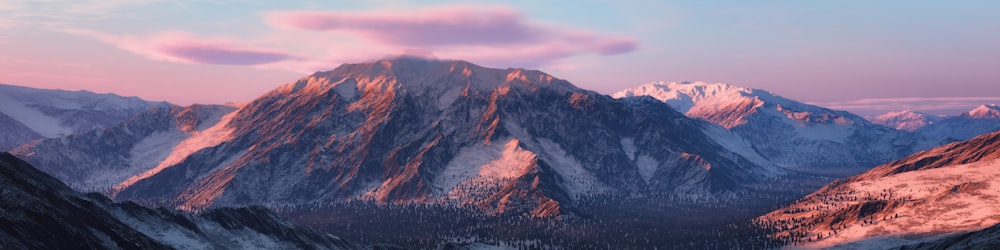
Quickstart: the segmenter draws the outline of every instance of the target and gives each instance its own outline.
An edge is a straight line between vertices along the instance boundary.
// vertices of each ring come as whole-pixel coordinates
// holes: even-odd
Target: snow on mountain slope
[[[280,87],[239,108],[216,126],[199,133],[217,130],[226,136],[212,136],[217,140],[170,152],[145,152],[137,149],[156,144],[179,146],[198,136],[180,138],[157,131],[173,131],[172,125],[148,131],[140,127],[161,123],[133,122],[123,131],[142,130],[141,136],[129,136],[127,142],[106,150],[122,155],[135,151],[152,158],[115,162],[144,162],[160,164],[133,168],[153,171],[135,175],[116,189],[116,199],[161,202],[184,209],[199,210],[207,207],[264,204],[293,204],[353,200],[370,200],[383,203],[441,202],[470,204],[500,212],[527,213],[537,216],[558,216],[581,197],[610,194],[694,197],[704,200],[734,201],[787,173],[765,161],[742,139],[715,124],[688,118],[652,98],[628,98],[619,100],[575,87],[570,83],[538,71],[519,69],[490,69],[462,61],[440,61],[404,57],[359,64],[346,64],[328,72],[320,72]],[[86,152],[99,138],[68,138],[69,144],[57,140],[45,141],[45,152]],[[59,172],[62,162],[45,160],[38,152],[26,158],[47,170]],[[168,121],[177,115],[162,113],[153,117]],[[20,150],[27,153],[42,150],[37,147]]]
[[[810,173],[842,174],[851,173],[899,158],[921,149],[928,148],[938,144],[918,135],[877,125],[850,113],[805,104],[778,96],[763,90],[737,87],[720,83],[690,82],[654,82],[618,92],[611,96],[619,98],[638,96],[649,96],[664,102],[691,117],[703,119],[723,126],[746,139],[754,149],[770,161],[787,168]]]
[[[967,112],[945,118],[932,124],[920,128],[914,131],[930,138],[955,141],[960,140],[966,140],[976,136],[998,130],[1000,130],[1000,106],[993,104],[988,105],[981,105]]]
[[[918,129],[932,124],[943,119],[941,117],[919,112],[908,110],[891,112],[873,117],[869,119],[871,122],[900,130],[913,132]]]
[[[0,84],[0,113],[10,119],[0,119],[0,127],[19,127],[28,128],[31,132],[20,130],[14,131],[31,139],[25,140],[20,138],[16,140],[1,141],[0,150],[6,150],[29,142],[34,139],[53,138],[94,129],[108,127],[124,120],[138,113],[157,107],[168,107],[172,105],[164,102],[151,102],[142,100],[136,97],[124,97],[111,94],[100,94],[84,91],[71,91],[40,89]]]
[[[77,190],[90,191],[108,191],[115,185],[148,171],[154,170],[164,162],[176,162],[179,155],[184,155],[212,144],[213,137],[225,127],[217,126],[225,115],[234,111],[233,107],[217,105],[193,105],[188,107],[155,108],[109,128],[90,131],[60,138],[46,139],[12,150],[14,154],[24,158],[44,171],[58,178]]]
[[[195,215],[164,209],[150,209],[131,203],[114,203],[99,194],[85,195],[72,190],[67,186],[8,153],[2,152],[0,156],[0,186],[4,186],[0,200],[0,240],[4,248],[17,249],[364,249],[359,246],[334,237],[291,224],[266,209],[258,207],[218,209]]]
[[[223,112],[210,112],[206,115],[207,121],[200,126],[190,127],[182,127],[177,131],[158,132],[157,137],[148,137],[139,142],[132,150],[130,159],[149,159],[150,154],[156,154],[151,162],[158,162],[153,168],[137,175],[133,175],[128,179],[123,181],[114,187],[114,192],[124,189],[138,181],[154,175],[166,168],[182,161],[193,153],[206,148],[216,146],[229,139],[234,129],[228,126],[230,121],[237,114],[233,112],[219,118],[212,117],[231,109],[219,108],[218,107],[216,111],[223,110]],[[156,151],[164,152],[166,148],[171,148],[164,158],[156,157],[163,153],[151,153]],[[151,139],[155,142],[169,141],[167,143],[158,143],[154,148],[148,145]],[[167,135],[162,134],[179,134],[176,132],[188,132],[178,137]],[[171,139],[183,137],[185,138],[173,144]],[[137,148],[140,153],[136,154]]]
[[[800,246],[808,248],[821,247],[856,248],[860,249],[886,248],[932,240],[942,236],[978,230],[1000,223],[1000,212],[995,208],[1000,207],[1000,176],[1000,132],[995,132],[963,142],[954,143],[921,152],[897,161],[876,167],[865,173],[843,180],[835,182],[789,206],[776,210],[760,218],[761,223],[781,229],[775,236],[790,239]]]

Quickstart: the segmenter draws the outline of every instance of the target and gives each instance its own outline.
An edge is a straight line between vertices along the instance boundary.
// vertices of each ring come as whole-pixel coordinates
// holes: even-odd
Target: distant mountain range
[[[896,111],[868,118],[871,122],[900,130],[913,132],[923,127],[930,125],[943,119],[943,117],[909,110],[904,110],[902,111]]]
[[[937,141],[931,140],[919,135],[874,124],[859,116],[843,111],[838,111],[810,105],[785,98],[763,90],[738,87],[720,83],[690,82],[655,82],[617,92],[611,96],[621,98],[639,96],[650,96],[667,104],[690,117],[702,119],[724,126],[749,141],[757,151],[768,160],[785,168],[810,173],[845,175],[860,172],[876,165],[894,160],[920,150],[939,145]]]
[[[981,105],[969,111],[952,116],[937,116],[906,110],[907,111],[892,112],[870,118],[875,123],[899,129],[910,131],[920,134],[932,139],[946,141],[958,141],[967,140],[979,135],[998,130],[1000,130],[1000,106],[993,104]]]
[[[81,194],[8,153],[0,152],[0,185],[3,189],[0,201],[0,240],[4,248],[15,249],[260,249],[364,249],[364,247],[324,234],[290,224],[267,210],[261,207],[216,209],[197,215],[164,209],[150,209],[131,203],[114,203],[99,194]]]
[[[1000,210],[995,209],[1000,205],[1000,162],[1000,130],[962,142],[957,142],[918,153],[878,167],[856,176],[834,182],[792,204],[761,217],[761,222],[781,230],[774,236],[787,238],[805,247],[879,248],[883,249],[934,240],[940,237],[983,229],[1000,223]],[[979,250],[983,244],[997,245],[995,228],[984,232],[954,237],[923,246],[963,246]]]
[[[89,130],[108,127],[123,121],[139,113],[144,112],[155,107],[168,107],[173,105],[165,102],[153,102],[142,100],[136,97],[124,97],[112,94],[98,94],[86,91],[71,91],[40,89],[0,84],[0,130],[5,131],[0,136],[0,151],[5,151],[38,139],[62,137]]]

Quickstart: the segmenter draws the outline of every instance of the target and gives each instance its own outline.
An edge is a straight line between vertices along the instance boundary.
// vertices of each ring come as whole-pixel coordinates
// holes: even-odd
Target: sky
[[[539,69],[582,87],[606,94],[652,81],[695,81],[718,82],[766,90],[796,100],[866,115],[905,108],[937,114],[954,114],[984,103],[1000,103],[1000,24],[1000,1],[633,1],[596,0],[560,1],[515,0],[511,1],[361,1],[105,0],[4,0],[0,2],[0,83],[38,87],[113,93],[178,104],[246,102],[278,86],[315,72],[332,69],[343,63],[359,63],[401,54],[428,55],[443,59],[459,59],[490,67]]]

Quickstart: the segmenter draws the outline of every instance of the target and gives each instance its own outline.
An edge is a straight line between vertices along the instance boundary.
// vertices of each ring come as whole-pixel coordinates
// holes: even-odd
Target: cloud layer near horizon
[[[845,110],[864,115],[871,115],[880,114],[893,111],[910,110],[940,115],[953,115],[962,112],[968,111],[980,105],[1000,103],[1000,97],[938,97],[924,98],[915,97],[911,98],[875,98],[846,101],[826,102],[811,102],[810,104],[838,110]]]
[[[333,11],[285,11],[264,13],[264,21],[274,29],[255,38],[206,37],[180,31],[164,31],[143,35],[117,35],[91,30],[71,29],[68,33],[89,36],[136,54],[155,60],[194,64],[255,65],[307,73],[332,68],[339,64],[400,54],[406,51],[423,51],[441,58],[468,60],[490,66],[505,67],[535,67],[552,64],[561,59],[584,54],[611,55],[633,52],[638,46],[636,39],[602,34],[592,31],[546,25],[530,22],[515,9],[504,7],[443,6],[402,12],[384,11],[351,12]]]

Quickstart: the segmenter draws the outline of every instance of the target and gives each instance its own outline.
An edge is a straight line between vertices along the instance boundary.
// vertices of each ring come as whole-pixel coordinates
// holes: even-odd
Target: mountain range
[[[548,244],[570,248],[600,245],[619,248],[661,245],[724,248],[768,248],[787,243],[800,247],[979,247],[990,243],[1000,217],[989,208],[995,207],[999,132],[973,137],[999,129],[1000,108],[987,104],[960,115],[940,118],[912,111],[896,112],[868,119],[849,113],[801,103],[763,90],[700,82],[653,82],[606,96],[577,86],[537,70],[485,68],[465,61],[403,57],[340,66],[287,83],[245,104],[178,106],[104,94],[34,89],[0,85],[0,105],[0,125],[13,155],[0,155],[5,173],[4,205],[4,245],[31,247],[223,248],[361,248],[356,244],[290,224],[280,217],[367,244],[386,242],[422,248],[501,245],[524,247]],[[78,243],[44,242],[23,234],[53,227],[81,239]],[[69,221],[64,225],[45,220],[38,213]],[[733,236],[733,241],[717,241],[719,235]],[[81,194],[69,189],[99,193]]]
[[[938,116],[906,110],[895,112],[891,112],[871,118],[872,122],[899,129],[914,132],[930,138],[945,141],[959,141],[971,139],[973,137],[1000,129],[1000,107],[995,104],[979,105],[970,111],[951,116]]]
[[[721,125],[746,139],[767,160],[785,168],[801,172],[843,176],[863,171],[871,167],[903,157],[917,151],[935,146],[937,142],[916,134],[897,130],[872,123],[861,117],[844,111],[833,110],[806,104],[785,98],[763,90],[738,87],[721,83],[689,82],[653,82],[617,92],[611,96],[619,98],[638,96],[649,96],[664,102],[681,113]]]
[[[5,131],[0,137],[0,150],[6,151],[38,139],[55,138],[95,129],[108,127],[154,107],[168,107],[173,105],[165,102],[153,102],[142,100],[136,97],[124,97],[112,94],[98,94],[87,91],[71,91],[39,89],[10,85],[0,84],[0,130]]]
[[[526,213],[544,218],[569,213],[580,198],[607,195],[669,196],[684,200],[731,201],[756,192],[771,180],[790,174],[765,160],[744,140],[720,126],[688,117],[649,97],[617,99],[575,87],[570,83],[538,71],[519,69],[490,69],[462,61],[442,61],[404,57],[359,64],[347,64],[330,71],[317,73],[280,87],[238,108],[211,106],[158,108],[113,127],[57,139],[44,140],[13,152],[75,187],[106,192],[116,199],[158,203],[192,211],[215,207],[366,200],[389,204],[424,203],[473,205],[501,213]]]

